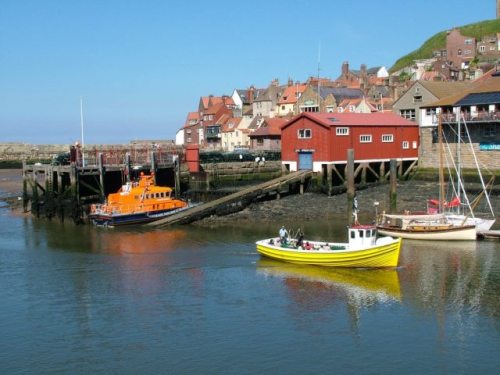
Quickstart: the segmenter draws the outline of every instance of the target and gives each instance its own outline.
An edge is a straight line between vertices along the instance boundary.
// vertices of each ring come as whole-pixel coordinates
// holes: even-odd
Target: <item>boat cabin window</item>
[[[362,238],[364,237],[364,230],[359,230],[359,237]]]
[[[350,234],[351,239],[355,239],[356,237],[355,231],[351,231]]]

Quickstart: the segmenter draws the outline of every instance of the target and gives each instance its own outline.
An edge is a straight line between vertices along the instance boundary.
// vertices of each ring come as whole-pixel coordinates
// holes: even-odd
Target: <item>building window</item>
[[[311,133],[312,135],[311,129],[299,129],[298,132],[298,138],[311,138]]]
[[[473,39],[467,39],[464,41],[465,45],[471,45],[473,41],[471,40]]]
[[[319,112],[319,107],[317,106],[303,106],[302,108],[301,106],[302,112]]]
[[[486,50],[486,46],[482,45],[480,46],[479,47],[479,52],[484,53]]]
[[[349,128],[347,127],[340,127],[336,128],[336,135],[341,136],[345,136],[349,135]]]
[[[403,141],[402,144],[402,148],[405,149],[409,149],[409,142],[407,141]]]
[[[285,108],[285,105],[282,105],[281,107],[281,111],[282,109],[284,112]]]
[[[491,124],[486,124],[483,129],[483,136],[488,138],[497,136],[496,135],[496,129],[495,125]]]
[[[188,137],[187,139],[187,143],[191,143],[192,141],[191,137]]]
[[[426,116],[434,116],[432,117],[436,116],[436,108],[427,108],[426,111]]]
[[[372,141],[372,135],[360,135],[360,143],[371,143]]]
[[[400,116],[406,119],[411,120],[415,120],[415,109],[402,109],[404,110],[400,110]]]
[[[264,139],[262,138],[257,138],[257,145],[262,146],[264,143]]]
[[[416,95],[418,96],[414,96],[413,99],[414,103],[421,103],[422,101],[422,96],[420,95]]]
[[[382,137],[382,142],[386,143],[393,142],[393,134],[383,134]]]
[[[413,141],[412,144],[413,149],[416,149],[417,147],[417,141]]]

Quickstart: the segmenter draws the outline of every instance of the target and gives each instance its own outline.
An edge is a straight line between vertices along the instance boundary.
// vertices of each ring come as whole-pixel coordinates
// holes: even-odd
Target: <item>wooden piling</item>
[[[354,174],[354,149],[347,149],[347,163],[345,172],[346,176],[347,200],[347,206],[348,220],[349,222],[352,215],[352,209],[353,201],[355,193]]]
[[[327,178],[328,192],[328,196],[331,196],[332,194],[333,176],[332,166],[333,165],[329,164],[327,166]]]
[[[98,160],[99,180],[100,184],[99,189],[99,193],[101,202],[103,202],[104,201],[106,197],[105,197],[104,176],[105,173],[104,168],[104,158],[102,153],[98,153]]]
[[[397,208],[397,162],[395,159],[391,159],[390,162],[390,194],[389,198],[390,202],[390,209],[392,213],[396,212]]]

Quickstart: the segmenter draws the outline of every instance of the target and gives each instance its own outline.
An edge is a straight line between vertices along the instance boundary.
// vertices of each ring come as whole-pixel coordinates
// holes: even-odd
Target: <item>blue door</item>
[[[299,162],[298,169],[301,170],[313,170],[312,153],[310,152],[299,152]]]

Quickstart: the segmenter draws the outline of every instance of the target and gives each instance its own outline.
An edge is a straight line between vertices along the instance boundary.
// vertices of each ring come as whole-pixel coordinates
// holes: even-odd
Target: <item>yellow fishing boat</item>
[[[291,263],[317,265],[333,267],[346,267],[369,268],[396,267],[398,266],[401,243],[401,238],[383,237],[378,238],[376,226],[357,225],[348,228],[348,243],[325,242],[300,240],[293,239],[286,241],[281,241],[279,237],[261,240],[256,242],[258,252],[267,257]]]

